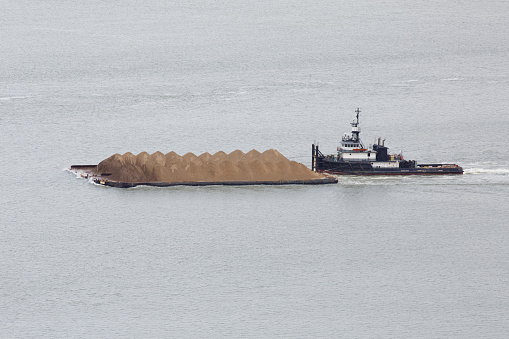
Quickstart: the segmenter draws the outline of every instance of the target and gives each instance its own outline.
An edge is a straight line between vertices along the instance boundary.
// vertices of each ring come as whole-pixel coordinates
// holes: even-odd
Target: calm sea
[[[509,104],[509,1],[401,1],[363,0],[294,2],[282,1],[90,1],[82,2],[3,0],[0,18],[0,176],[0,337],[13,338],[313,337],[380,338],[505,338],[509,330]],[[95,164],[114,153],[154,151],[188,153],[277,149],[290,159],[310,165],[311,143],[316,142],[325,153],[332,153],[360,107],[361,137],[367,145],[382,136],[391,150],[421,162],[452,162],[464,166],[465,175],[436,177],[340,177],[338,185],[263,187],[200,187],[115,189],[96,186],[63,170],[73,164]]]

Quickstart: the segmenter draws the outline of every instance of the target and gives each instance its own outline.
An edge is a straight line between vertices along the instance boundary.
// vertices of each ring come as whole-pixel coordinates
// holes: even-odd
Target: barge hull
[[[120,182],[108,179],[108,173],[96,173],[97,165],[72,165],[69,170],[84,178],[87,178],[100,185],[121,188],[131,188],[139,186],[167,187],[180,186],[236,186],[259,185],[309,185],[330,184],[334,184],[338,182],[337,177],[323,173],[327,176],[321,179],[301,180],[288,180],[266,181],[197,181],[175,182]]]
[[[338,178],[328,177],[329,178],[310,180],[292,180],[270,181],[211,181],[203,182],[205,181],[187,182],[120,182],[97,179],[97,178],[91,179],[97,184],[113,187],[122,188],[131,188],[139,186],[167,187],[180,186],[237,186],[260,185],[307,185],[330,184],[338,183]]]

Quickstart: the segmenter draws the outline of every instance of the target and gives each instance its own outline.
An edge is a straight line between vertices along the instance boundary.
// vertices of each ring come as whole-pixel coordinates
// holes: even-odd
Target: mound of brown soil
[[[220,151],[214,154],[204,153],[198,156],[192,153],[187,153],[183,157],[173,152],[165,154],[158,152],[151,154],[143,152],[135,156],[131,153],[115,154],[99,163],[97,169],[99,175],[108,173],[110,180],[122,182],[185,182],[208,181],[214,182],[229,181],[265,181],[308,180],[324,178],[321,174],[315,173],[302,164],[289,160],[276,150],[271,149],[261,153],[253,149],[246,154],[239,150],[234,151],[229,154]]]

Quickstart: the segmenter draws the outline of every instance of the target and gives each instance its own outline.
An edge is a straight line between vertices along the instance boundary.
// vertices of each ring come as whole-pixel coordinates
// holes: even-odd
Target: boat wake
[[[5,97],[0,97],[0,102],[8,101],[19,100],[28,99],[33,97],[30,96],[3,96]]]
[[[89,183],[100,186],[102,186],[94,181],[94,177],[89,175],[89,174],[84,171],[78,170],[80,169],[64,168],[63,171],[68,172],[74,175],[75,175],[76,178],[81,179],[86,179]]]
[[[76,178],[86,178],[89,177],[85,175],[84,172],[80,171],[81,170],[76,170],[69,168],[65,168],[62,170],[70,173],[76,176]]]
[[[500,175],[509,175],[509,169],[505,168],[482,168],[476,167],[474,168],[464,168],[464,174],[470,174],[477,175],[481,174]]]

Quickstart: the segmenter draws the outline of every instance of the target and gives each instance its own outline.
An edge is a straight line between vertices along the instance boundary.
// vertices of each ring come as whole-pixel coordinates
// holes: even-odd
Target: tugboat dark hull
[[[374,166],[368,161],[346,161],[335,158],[331,156],[325,156],[319,151],[317,146],[313,145],[312,169],[316,171],[339,175],[436,175],[459,174],[463,174],[463,168],[454,164],[415,164],[415,162],[399,162],[397,167],[376,167],[378,162],[373,162]]]

